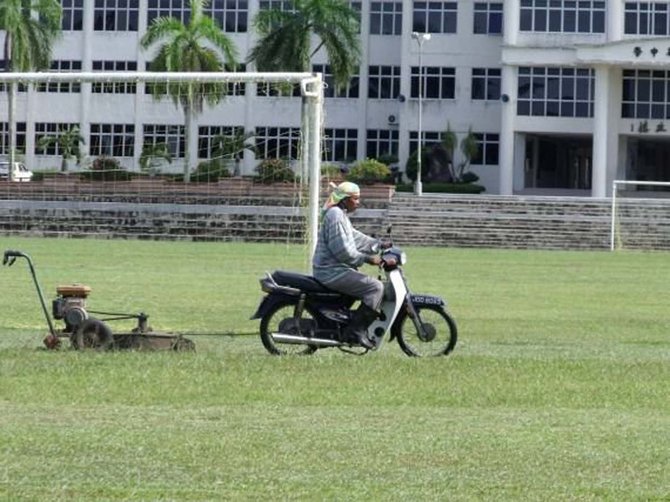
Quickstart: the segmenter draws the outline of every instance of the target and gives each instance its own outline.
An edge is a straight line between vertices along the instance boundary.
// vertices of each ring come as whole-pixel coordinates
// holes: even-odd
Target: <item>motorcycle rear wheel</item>
[[[303,336],[307,335],[300,330],[312,324],[315,328],[316,324],[311,313],[305,307],[299,325],[293,320],[294,314],[295,304],[286,302],[277,305],[262,318],[260,325],[260,336],[263,344],[267,351],[274,355],[310,355],[314,353],[318,347],[311,345],[280,343],[274,340],[272,333],[282,332],[284,334]]]
[[[425,327],[426,336],[421,337],[407,311],[403,311],[397,320],[395,327],[395,335],[403,352],[409,356],[416,357],[439,356],[448,355],[455,347],[457,340],[457,327],[454,319],[441,307],[433,305],[420,305],[415,307]]]

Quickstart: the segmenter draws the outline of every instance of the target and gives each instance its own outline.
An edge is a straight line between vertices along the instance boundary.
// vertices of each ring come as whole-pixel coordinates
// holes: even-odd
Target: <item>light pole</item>
[[[423,144],[422,131],[422,103],[424,91],[424,79],[422,65],[422,47],[425,42],[431,40],[431,33],[426,33],[412,32],[411,37],[418,42],[418,50],[419,86],[418,109],[418,141],[417,164],[417,175],[415,185],[415,195],[422,196],[422,148]]]

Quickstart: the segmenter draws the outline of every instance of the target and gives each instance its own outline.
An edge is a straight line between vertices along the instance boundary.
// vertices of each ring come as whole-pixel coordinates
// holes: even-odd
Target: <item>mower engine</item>
[[[74,333],[79,325],[89,318],[86,308],[86,299],[92,289],[88,286],[77,284],[72,285],[65,285],[57,286],[57,291],[58,297],[52,301],[52,307],[53,317],[58,320],[63,320],[66,326],[64,332],[70,333]]]

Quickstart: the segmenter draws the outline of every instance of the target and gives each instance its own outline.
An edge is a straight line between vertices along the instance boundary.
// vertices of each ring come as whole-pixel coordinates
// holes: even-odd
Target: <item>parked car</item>
[[[19,162],[15,162],[13,167],[12,174],[12,181],[23,182],[27,182],[31,180],[33,176],[33,172],[27,169],[23,163]],[[8,177],[9,165],[9,161],[0,161],[0,180],[6,180]]]

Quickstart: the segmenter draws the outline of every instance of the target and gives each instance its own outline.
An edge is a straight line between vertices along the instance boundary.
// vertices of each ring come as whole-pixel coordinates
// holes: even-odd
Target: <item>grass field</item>
[[[93,288],[88,307],[96,310],[147,312],[155,329],[194,334],[197,353],[171,353],[46,351],[40,347],[46,328],[25,260],[0,272],[0,500],[213,500],[670,500],[670,256],[666,253],[597,253],[410,248],[406,270],[413,291],[443,295],[459,325],[459,344],[447,358],[409,359],[392,343],[362,358],[326,349],[310,357],[277,358],[266,354],[256,334],[258,322],[248,321],[260,298],[257,278],[271,268],[304,269],[306,252],[300,247],[278,245],[1,238],[0,251],[17,248],[31,255],[49,303],[59,283],[83,282]]]

